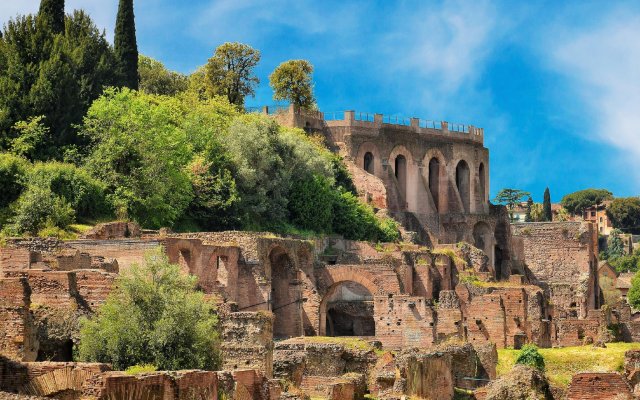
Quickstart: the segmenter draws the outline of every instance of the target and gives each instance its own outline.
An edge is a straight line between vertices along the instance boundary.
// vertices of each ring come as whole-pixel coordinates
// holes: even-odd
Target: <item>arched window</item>
[[[461,199],[464,207],[464,211],[468,213],[470,210],[470,170],[468,165],[466,161],[462,160],[458,164],[456,168],[456,185]]]
[[[483,163],[480,163],[479,170],[478,169],[479,177],[479,194],[481,201],[483,205],[486,201],[486,185],[485,168]]]
[[[364,170],[371,174],[374,174],[374,157],[372,153],[371,152],[367,152],[364,156],[364,162],[363,164]]]
[[[440,179],[440,163],[438,159],[434,157],[429,162],[429,173],[428,177],[429,189],[435,205],[437,212],[440,208],[439,203]]]
[[[397,180],[399,189],[401,194],[404,199],[406,199],[406,158],[402,155],[398,155],[395,160],[395,176]]]

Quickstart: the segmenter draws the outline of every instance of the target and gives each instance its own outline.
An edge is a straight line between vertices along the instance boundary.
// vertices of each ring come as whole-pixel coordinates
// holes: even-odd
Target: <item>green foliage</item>
[[[38,16],[42,27],[44,27],[49,33],[56,34],[63,33],[65,26],[64,0],[41,0]]]
[[[614,227],[619,229],[627,233],[640,234],[640,197],[629,197],[627,198],[615,198],[607,207],[606,212]]]
[[[91,152],[87,160],[87,167],[94,176],[99,178],[106,184],[107,198],[119,218],[129,217],[148,227],[170,226],[181,217],[192,199],[192,187],[185,167],[192,158],[191,146],[188,142],[188,135],[184,128],[182,117],[189,111],[182,107],[178,99],[143,94],[125,88],[121,91],[110,89],[92,105],[84,121],[83,133],[91,139]]]
[[[148,373],[157,371],[157,367],[153,365],[149,364],[145,364],[143,365],[136,365],[129,367],[125,370],[125,373],[129,375],[134,375],[144,373]]]
[[[44,158],[44,155],[36,153],[38,146],[49,134],[50,129],[42,123],[44,116],[39,116],[35,117],[31,117],[28,121],[18,121],[13,127],[18,134],[11,142],[10,150],[13,154],[33,160]]]
[[[79,123],[93,100],[97,98],[105,86],[116,82],[113,53],[104,35],[100,33],[86,13],[76,10],[72,15],[65,17],[65,29],[60,34],[40,27],[44,20],[31,15],[18,17],[6,24],[0,39],[0,150],[9,148],[15,138],[25,133],[18,121],[30,121],[30,117],[43,116],[49,131],[26,130],[30,137],[13,143],[21,153],[28,149],[29,156],[39,159],[62,156],[67,146],[80,143],[74,125]],[[60,7],[59,2],[52,1],[48,6],[43,2],[43,8],[54,10]],[[41,134],[39,142],[34,141]],[[59,10],[51,13],[58,15]],[[60,17],[52,16],[54,20]]]
[[[133,0],[120,0],[118,10],[116,22],[114,42],[114,49],[118,70],[122,78],[122,85],[131,89],[137,90],[139,85],[138,68],[138,52],[136,34]]]
[[[625,254],[624,247],[622,240],[620,237],[621,231],[617,229],[613,229],[610,234],[608,240],[607,253],[608,259],[613,260],[623,256]]]
[[[526,213],[525,218],[525,222],[533,222],[532,213],[532,208],[534,204],[533,200],[530,195],[527,200]]]
[[[399,241],[400,236],[397,227],[393,221],[388,218],[381,223],[376,217],[373,210],[370,206],[359,201],[356,196],[349,192],[342,192],[336,197],[334,205],[334,231],[342,235],[346,238],[354,240],[367,240],[389,242]]]
[[[181,274],[179,266],[170,264],[162,252],[158,250],[146,256],[145,264],[141,266],[135,265],[127,272],[119,276],[114,289],[95,317],[81,321],[80,342],[78,349],[79,358],[84,361],[111,363],[115,369],[122,370],[132,366],[150,364],[162,370],[200,369],[215,370],[219,365],[219,324],[212,305],[196,287],[196,277]]]
[[[166,95],[175,95],[184,92],[188,89],[188,77],[182,74],[166,69],[164,65],[160,62],[144,55],[140,55],[138,69],[140,80],[139,89],[149,94]]]
[[[509,212],[511,220],[513,220],[513,211],[516,206],[521,202],[524,197],[530,196],[530,193],[522,190],[505,188],[499,191],[494,200],[496,203],[505,205]]]
[[[207,95],[211,97],[216,96],[223,96],[227,98],[230,103],[240,107],[244,105],[244,97],[255,94],[255,86],[260,82],[253,70],[260,60],[260,52],[248,45],[235,42],[231,43],[227,42],[216,48],[214,54],[208,61],[205,67],[205,82]]]
[[[626,272],[636,272],[640,270],[640,250],[638,249],[631,254],[621,256],[614,259],[609,259],[608,261],[613,268],[619,273]]]
[[[14,206],[14,214],[10,221],[11,223],[7,228],[9,234],[21,234],[26,233],[32,235],[37,235],[39,231],[47,227],[57,227],[63,229],[75,221],[75,212],[69,203],[63,198],[54,194],[50,189],[41,187],[33,186],[24,191],[20,196]]]
[[[640,272],[636,272],[634,276],[631,281],[631,287],[627,294],[627,300],[631,306],[635,309],[640,308]]]
[[[313,93],[313,82],[312,78],[313,68],[312,64],[306,60],[290,60],[280,64],[269,77],[270,85],[274,92],[273,99],[287,101],[295,105],[304,109],[312,109],[315,105],[315,99]]]
[[[544,372],[545,368],[545,361],[543,357],[538,350],[537,346],[530,344],[525,344],[522,348],[516,360],[516,364],[520,364],[529,366],[539,370],[539,371]]]
[[[294,181],[289,200],[289,207],[291,215],[291,221],[296,225],[302,228],[311,230],[322,233],[330,233],[332,229],[333,219],[333,190],[328,179],[322,176],[312,176]]]
[[[78,217],[88,218],[93,219],[97,217],[108,215],[109,211],[106,202],[103,184],[98,180],[92,177],[88,171],[70,164],[55,162],[50,162],[46,163],[37,163],[31,168],[27,177],[27,183],[28,187],[37,187],[49,189],[54,195],[60,197],[74,209]]]
[[[206,230],[235,229],[239,224],[239,207],[240,198],[230,165],[224,163],[207,161],[201,157],[196,157],[191,163],[188,168],[193,191],[193,198],[186,212],[189,218],[197,223],[200,228]]]
[[[26,175],[31,165],[24,159],[8,153],[0,153],[0,189],[0,211],[18,198],[25,187],[26,183]]]
[[[333,172],[335,180],[335,186],[340,189],[351,193],[357,196],[357,188],[353,182],[352,177],[341,157],[337,154],[332,153],[330,156]]]
[[[534,203],[531,207],[531,222],[544,222],[543,206],[541,203]]]
[[[547,187],[545,190],[544,194],[543,203],[543,214],[544,222],[551,222],[553,218],[552,217],[551,200],[549,188]]]
[[[565,195],[561,201],[562,206],[571,214],[575,215],[583,213],[586,208],[600,204],[604,201],[613,199],[613,195],[610,191],[603,189],[586,189]]]

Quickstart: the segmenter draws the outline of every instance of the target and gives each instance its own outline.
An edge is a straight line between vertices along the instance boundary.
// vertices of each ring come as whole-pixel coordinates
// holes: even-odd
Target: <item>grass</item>
[[[343,337],[310,336],[308,336],[303,339],[305,343],[341,344],[349,349],[363,351],[373,351],[379,356],[387,352],[386,351],[377,349],[371,344],[365,340],[359,338]]]
[[[606,348],[598,348],[590,345],[584,346],[560,348],[538,349],[544,358],[546,367],[545,373],[551,384],[564,387],[568,386],[574,374],[587,371],[596,372],[619,372],[623,370],[624,358],[624,353],[628,350],[640,349],[640,343],[608,343]],[[519,353],[519,350],[507,349],[499,349],[498,353],[499,359],[497,369],[498,376],[505,374],[511,370]]]

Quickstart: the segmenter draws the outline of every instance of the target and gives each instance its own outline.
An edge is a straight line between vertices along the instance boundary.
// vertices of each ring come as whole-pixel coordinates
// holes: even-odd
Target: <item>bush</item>
[[[333,219],[333,189],[327,179],[321,176],[316,175],[295,181],[293,185],[289,199],[289,208],[292,222],[298,227],[315,231],[321,233],[329,233],[332,231]]]
[[[9,228],[11,234],[20,234],[27,233],[35,236],[39,231],[46,227],[56,227],[64,229],[74,222],[75,216],[75,212],[69,203],[63,198],[55,195],[50,189],[41,187],[34,186],[28,188],[19,198],[14,207],[14,215],[11,219],[11,224]]]
[[[627,294],[627,299],[630,305],[635,309],[640,309],[640,272],[637,272],[634,276],[631,281],[631,287]]]
[[[109,211],[106,202],[103,184],[94,178],[85,170],[70,164],[56,162],[36,163],[28,175],[28,183],[29,187],[38,187],[50,189],[53,194],[62,198],[72,206],[78,217],[90,218],[94,218],[106,215]]]
[[[30,166],[29,162],[22,158],[8,153],[0,153],[0,189],[0,209],[3,209],[13,202],[18,198],[25,187],[25,178]]]
[[[545,362],[543,357],[538,350],[537,346],[530,344],[525,344],[522,348],[516,360],[516,364],[520,364],[529,366],[534,368],[544,373],[545,367]]]
[[[118,277],[115,288],[93,319],[81,320],[80,341],[78,349],[79,358],[84,361],[111,363],[115,369],[121,370],[138,365],[154,365],[160,370],[198,369],[215,370],[219,365],[219,333],[218,320],[212,304],[196,288],[196,277],[182,274],[179,266],[170,264],[166,256],[159,249],[147,255],[144,266],[135,265],[128,271]]]
[[[391,242],[399,240],[399,234],[396,222],[389,218],[381,220],[377,218],[371,206],[363,203],[355,196],[349,192],[343,192],[336,195],[334,202],[334,232],[342,235],[347,239]]]

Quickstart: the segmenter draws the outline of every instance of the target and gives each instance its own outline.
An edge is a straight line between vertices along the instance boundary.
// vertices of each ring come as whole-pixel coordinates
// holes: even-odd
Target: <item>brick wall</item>
[[[34,359],[37,352],[35,340],[35,331],[32,322],[29,310],[30,306],[30,290],[26,278],[8,278],[6,279],[0,279],[0,354],[15,360]]]
[[[376,338],[381,341],[385,348],[399,349],[405,347],[412,347],[429,348],[435,341],[435,313],[430,301],[423,298],[404,295],[396,295],[394,296],[375,296],[374,301],[374,317],[376,325]]]
[[[273,376],[273,315],[268,312],[244,312],[230,313],[222,322],[222,353],[224,369],[231,370],[256,369],[269,378]]]
[[[622,375],[615,373],[580,373],[573,376],[567,394],[567,400],[616,400],[633,399],[631,388]]]

